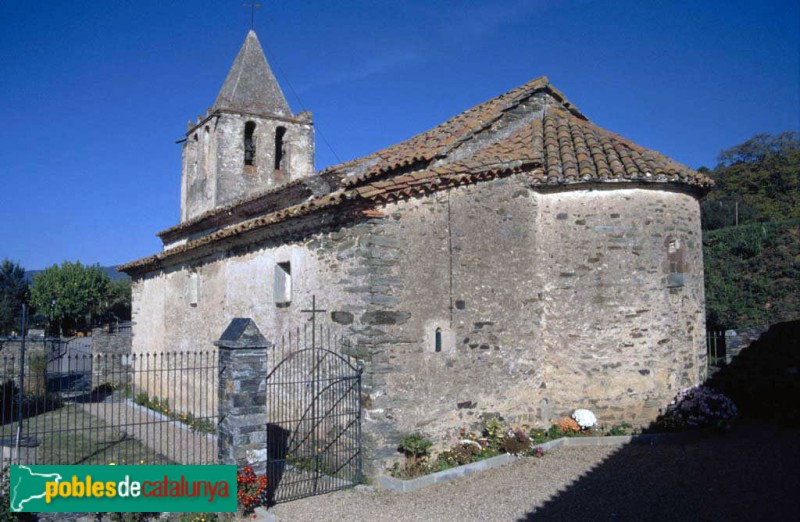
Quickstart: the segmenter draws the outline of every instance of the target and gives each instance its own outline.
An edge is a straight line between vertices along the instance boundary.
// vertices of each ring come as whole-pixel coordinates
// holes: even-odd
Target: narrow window
[[[685,251],[685,245],[680,239],[672,237],[668,237],[666,241],[668,270],[668,287],[679,287],[684,285],[684,277],[686,268],[684,259]]]
[[[201,152],[199,146],[199,138],[196,132],[193,136],[193,174],[197,172],[197,168]]]
[[[291,301],[292,286],[291,283],[291,266],[289,262],[276,263],[274,282],[274,301],[276,305],[283,306],[288,305]]]
[[[435,344],[434,348],[437,353],[442,351],[442,333],[441,328],[437,328],[435,331]]]
[[[244,136],[244,162],[246,166],[255,166],[256,150],[256,140],[254,134],[257,125],[251,121],[245,123]]]
[[[195,272],[191,272],[189,275],[188,290],[189,305],[193,306],[197,306],[199,299],[199,275]]]
[[[276,128],[275,141],[275,152],[274,156],[275,160],[274,165],[275,170],[279,171],[282,169],[282,165],[284,156],[284,138],[286,131],[285,127],[280,126]]]

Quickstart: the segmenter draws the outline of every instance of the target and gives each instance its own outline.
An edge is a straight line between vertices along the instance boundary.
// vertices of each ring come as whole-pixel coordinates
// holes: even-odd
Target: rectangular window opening
[[[199,299],[199,275],[195,272],[189,273],[188,292],[189,304],[192,306],[197,306]]]
[[[291,266],[290,262],[282,262],[276,264],[274,278],[274,301],[277,306],[288,306],[291,302],[292,289],[291,272]]]

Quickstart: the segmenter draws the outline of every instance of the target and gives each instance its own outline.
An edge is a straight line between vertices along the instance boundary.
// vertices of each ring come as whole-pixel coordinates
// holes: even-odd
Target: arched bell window
[[[274,164],[274,169],[278,171],[282,170],[283,162],[285,153],[284,148],[284,139],[286,131],[285,127],[280,126],[276,128],[275,139]]]
[[[256,158],[256,141],[254,133],[255,133],[256,126],[255,122],[249,121],[245,123],[244,134],[244,162],[245,166],[255,166]]]

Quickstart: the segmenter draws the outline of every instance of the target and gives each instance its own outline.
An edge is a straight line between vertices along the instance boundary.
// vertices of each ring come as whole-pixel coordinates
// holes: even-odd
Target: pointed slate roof
[[[255,32],[250,30],[229,72],[213,106],[213,110],[230,110],[238,112],[287,117],[292,117],[292,113],[279,85],[273,74],[264,54]]]

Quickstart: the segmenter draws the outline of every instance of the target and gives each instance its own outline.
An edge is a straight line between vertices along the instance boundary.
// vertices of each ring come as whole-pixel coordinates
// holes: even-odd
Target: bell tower
[[[314,129],[310,112],[293,114],[269,66],[255,32],[250,30],[228,74],[212,108],[195,122],[190,122],[183,145],[181,200],[181,223],[214,209],[282,185],[290,181],[311,176],[314,172]]]

